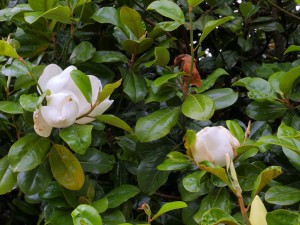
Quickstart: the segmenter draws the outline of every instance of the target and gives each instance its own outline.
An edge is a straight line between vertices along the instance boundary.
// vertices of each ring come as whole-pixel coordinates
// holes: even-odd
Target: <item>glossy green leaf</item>
[[[74,70],[72,71],[71,71],[70,75],[72,79],[83,95],[87,101],[87,102],[91,104],[92,102],[92,86],[89,77],[85,74],[79,70]]]
[[[255,5],[254,5],[250,2],[243,2],[239,4],[239,8],[242,14],[245,18],[246,19],[247,19],[256,13],[259,9],[259,7]]]
[[[77,157],[82,167],[85,172],[89,172],[95,174],[101,174],[106,173],[113,169],[113,168],[115,164],[115,159],[113,155],[110,155],[99,150],[93,149],[89,149],[82,155],[77,155]]]
[[[108,200],[108,208],[115,208],[117,207],[128,200],[129,199],[137,195],[140,191],[136,186],[127,184],[124,184],[120,186],[115,188],[112,190],[107,194],[105,196]]]
[[[254,185],[257,177],[259,176],[263,169],[253,164],[252,164],[247,163],[239,165],[236,169],[236,171],[239,183],[243,191],[252,191]]]
[[[297,80],[300,76],[300,66],[299,66],[290,70],[282,76],[279,86],[282,93],[287,94],[291,91],[295,84]]]
[[[188,5],[191,7],[195,7],[202,3],[204,0],[188,0]]]
[[[254,198],[262,189],[264,187],[272,180],[281,174],[282,174],[282,172],[281,167],[277,166],[271,166],[263,170],[257,178],[253,187],[253,190],[251,194],[251,202]]]
[[[120,25],[120,18],[119,13],[116,8],[112,7],[102,7],[94,13],[94,14],[91,18],[100,23],[109,23],[118,26]]]
[[[33,0],[28,0],[28,2],[31,8],[35,11],[40,11],[44,12],[49,10],[53,8],[54,8],[58,1],[56,0],[41,0],[37,1]]]
[[[300,171],[300,151],[294,151],[287,148],[283,148],[285,147],[282,148],[283,152],[293,166],[299,171]]]
[[[19,13],[27,11],[32,11],[32,8],[28,5],[30,4],[18,4],[11,8],[5,8],[0,10],[0,22],[9,21],[15,16]]]
[[[166,156],[166,151],[169,151],[170,147],[165,147],[161,146],[156,150],[152,152],[154,153],[146,156],[140,163],[137,169],[137,178],[139,186],[142,192],[151,195],[155,193],[159,187],[161,187],[167,180],[170,172],[166,171],[160,171],[159,168],[158,168],[165,158]]]
[[[122,41],[121,44],[122,48],[131,54],[135,55],[138,54],[142,53],[147,50],[151,47],[153,43],[153,39],[149,38],[143,38],[139,40],[130,40],[130,39]]]
[[[1,55],[14,58],[16,59],[20,58],[19,57],[14,48],[8,43],[6,41],[0,40],[0,55]]]
[[[7,101],[0,101],[0,111],[11,114],[22,114],[23,112],[23,110],[19,103],[15,102]]]
[[[97,120],[111,125],[122,129],[127,131],[131,133],[133,132],[131,128],[126,122],[119,118],[113,115],[106,114],[104,115],[100,115],[96,117]]]
[[[154,51],[154,55],[155,59],[154,60],[144,64],[146,65],[144,66],[149,67],[154,64],[154,65],[158,65],[163,67],[167,66],[170,60],[170,55],[167,49],[168,48],[162,47],[155,47]]]
[[[144,100],[144,99],[147,94],[147,88],[146,83],[144,77],[140,75],[136,75],[133,71],[129,70],[130,71],[121,70],[121,72],[124,77],[123,87],[123,91],[129,96],[132,101],[136,103],[141,101]]]
[[[116,88],[117,88],[121,85],[122,79],[118,80],[118,81],[114,83],[106,84],[102,90],[99,94],[97,99],[97,103],[100,103],[110,96]]]
[[[232,120],[227,120],[226,122],[226,126],[227,126],[230,132],[233,136],[237,138],[240,143],[243,143],[245,135],[243,130],[241,126],[236,122]]]
[[[168,82],[169,80],[177,77],[182,75],[184,74],[180,72],[180,73],[171,74],[167,74],[160,77],[155,80],[154,83],[155,86],[158,87]]]
[[[276,92],[276,93],[281,94],[282,94],[281,90],[280,89],[280,81],[286,72],[282,71],[279,71],[273,74],[269,77],[268,81],[272,87]]]
[[[182,113],[186,116],[193,119],[202,121],[206,121],[210,119],[213,115],[215,110],[215,105],[213,100],[209,97],[205,95],[201,94],[195,94],[197,95],[188,94],[186,98],[182,105]]]
[[[150,4],[147,8],[147,10],[155,10],[160,14],[177,22],[181,24],[183,24],[185,23],[185,19],[184,14],[180,7],[178,5],[171,1],[167,0],[161,0],[159,1],[155,1]]]
[[[163,214],[172,210],[179,209],[187,207],[187,204],[185,202],[181,201],[175,201],[173,202],[167,203],[163,205],[155,215],[153,215],[152,220],[152,221],[156,219]]]
[[[203,43],[202,42],[212,31],[213,30],[217,27],[230,20],[234,19],[234,17],[232,16],[228,16],[217,20],[213,20],[206,23],[204,27],[204,29],[200,37],[199,43]]]
[[[287,54],[288,53],[298,51],[296,52],[300,51],[300,46],[296,45],[290,45],[285,51],[283,54]]]
[[[24,94],[22,95],[21,95],[19,100],[20,102],[21,107],[25,110],[30,112],[34,112],[38,107],[37,106],[38,100],[39,102],[39,97],[38,97],[34,94],[30,94],[28,95]]]
[[[42,17],[44,18],[53,20],[58,21],[62,23],[69,24],[71,21],[71,17],[70,19],[71,12],[69,7],[60,5],[58,7],[52,8],[45,12],[41,11],[29,12],[25,12],[24,16],[25,20],[27,23],[32,24]]]
[[[221,109],[226,108],[232,105],[237,101],[238,97],[238,93],[234,91],[230,88],[223,88],[219,89],[214,89],[203,93],[213,99],[216,108],[214,109],[218,110]]]
[[[295,187],[283,186],[274,186],[270,188],[269,188],[265,195],[265,200],[270,203],[280,205],[291,205],[300,201],[300,189],[294,188]]]
[[[258,143],[268,144],[272,144],[284,147],[292,150],[299,153],[300,152],[298,147],[292,140],[292,142],[287,139],[282,138],[281,140],[280,138],[273,136],[268,135],[261,137],[258,141]]]
[[[96,47],[95,49],[91,43],[87,41],[84,41],[75,47],[71,55],[69,60],[71,64],[77,64],[82,63],[90,59],[94,56],[96,52]],[[71,74],[73,72],[72,70]]]
[[[8,154],[8,159],[13,171],[27,171],[33,169],[42,163],[45,158],[50,146],[50,140],[39,136],[35,134],[29,134],[17,140],[11,147]]]
[[[225,75],[229,75],[224,69],[220,68],[217,69],[205,79],[202,80],[202,85],[198,88],[197,89],[197,93],[201,93],[207,90],[213,86],[217,79],[221,76]]]
[[[291,225],[295,225],[299,224],[300,218],[300,214],[298,213],[282,209],[278,209],[271,212],[267,213],[266,219],[268,225],[285,225],[289,224]]]
[[[99,213],[105,212],[107,210],[108,206],[108,200],[105,196],[104,198],[102,198],[98,200],[91,203],[91,207],[92,205],[98,212]]]
[[[156,24],[155,28],[164,30],[164,31],[168,32],[176,30],[178,27],[182,25],[180,22],[174,21],[168,21],[164,22],[161,22]]]
[[[50,224],[65,225],[74,225],[72,219],[70,211],[67,211],[63,209],[49,207],[45,207],[45,220],[46,224]],[[51,213],[49,216],[48,211],[51,211]]]
[[[77,158],[65,147],[61,145],[55,144],[54,144],[50,151],[49,156],[50,163],[52,172],[55,178],[61,185],[70,190],[80,190],[82,187],[84,183],[85,179],[84,173],[80,164]]]
[[[135,128],[135,132],[138,138],[141,142],[147,142],[155,140],[160,138],[168,134],[173,126],[175,126],[177,122],[177,120],[180,114],[180,109],[178,108],[174,108],[166,107],[168,108],[163,108],[154,112],[151,114],[138,120]]]
[[[214,208],[219,209],[229,214],[231,211],[231,205],[230,196],[228,192],[225,188],[219,188],[221,189],[216,189],[214,190],[206,196],[205,196],[201,202],[199,209],[195,214],[194,216],[194,220],[199,224],[204,222],[203,219],[204,214],[208,211]]]
[[[90,145],[92,140],[92,131],[93,125],[74,124],[70,126],[69,127],[60,129],[59,134],[60,137],[67,143],[69,147],[77,153],[82,154],[84,154],[87,149]]]
[[[160,170],[179,170],[186,169],[186,167],[193,165],[192,161],[188,158],[188,156],[183,154],[183,153],[177,151],[173,151],[167,155],[168,158],[161,164],[157,167]]]
[[[262,121],[269,120],[273,120],[282,117],[285,113],[287,109],[285,105],[281,103],[277,102],[258,102],[254,101],[247,106],[246,111],[247,115],[251,118],[257,120],[264,120]]]
[[[126,222],[126,220],[123,214],[120,210],[115,210],[113,211],[105,212],[102,216],[103,224],[114,225],[119,225],[125,222]]]
[[[130,8],[126,6],[122,6],[120,10],[120,19],[123,27],[125,25],[131,31],[128,37],[132,38],[134,37],[130,37],[130,34],[133,34],[136,39],[138,39],[144,35],[145,33],[145,27],[142,20],[141,15],[134,9]]]
[[[21,172],[18,174],[17,178],[17,182],[19,187],[22,192],[28,195],[33,195],[45,190],[51,181],[53,177],[52,176],[50,168],[49,163],[48,161],[44,161],[43,163],[34,169],[29,171]]]
[[[18,77],[24,75],[25,75],[29,76],[28,73],[30,69],[31,72],[32,67],[31,62],[30,64],[27,60],[26,64],[28,67],[29,69],[28,71],[27,67],[20,61],[16,59],[11,63],[11,64],[6,66],[1,69],[1,73],[6,76],[11,77]]]
[[[204,213],[202,219],[202,225],[222,224],[233,225],[239,225],[239,224],[231,215],[220,209],[216,208],[212,208]]]
[[[192,192],[199,192],[201,188],[201,178],[207,173],[204,171],[196,171],[184,177],[182,181],[184,187],[187,191]]]
[[[129,61],[127,57],[125,55],[120,52],[116,51],[97,51],[94,55],[92,59],[93,62],[98,63],[107,63],[122,62],[127,63]]]
[[[83,225],[81,224],[89,225],[93,225],[97,224],[98,225],[102,225],[102,220],[100,216],[100,215],[95,208],[89,205],[82,204],[77,207],[77,208],[73,210],[71,214],[73,221],[74,225]]]
[[[11,166],[9,164],[8,158],[9,157],[5,156],[4,157],[0,159],[0,195],[6,194],[7,193],[11,191],[16,187],[17,179],[17,174],[15,174],[12,170]]]

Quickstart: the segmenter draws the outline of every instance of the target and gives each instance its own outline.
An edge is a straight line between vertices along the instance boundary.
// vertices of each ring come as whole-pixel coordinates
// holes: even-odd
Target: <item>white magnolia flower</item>
[[[55,64],[49,64],[44,70],[38,81],[39,85],[44,93],[48,88],[51,92],[50,96],[46,96],[47,106],[42,106],[34,112],[34,128],[37,134],[41,136],[48,137],[51,132],[53,127],[58,128],[68,127],[74,123],[85,124],[93,121],[95,116],[100,115],[108,109],[113,102],[113,100],[106,99],[98,105],[91,111],[91,107],[95,105],[98,95],[98,93],[102,91],[102,85],[100,80],[96,77],[92,75],[88,76],[90,80],[92,88],[92,104],[88,103],[86,99],[83,95],[70,76],[71,71],[76,70],[76,67],[70,66],[64,70]]]
[[[231,158],[234,158],[236,148],[240,146],[239,141],[225,128],[221,126],[215,127],[206,127],[196,134],[196,139],[195,143],[191,147],[191,152],[195,162],[198,163],[205,160],[212,162],[222,167],[226,165],[226,153],[228,153]]]

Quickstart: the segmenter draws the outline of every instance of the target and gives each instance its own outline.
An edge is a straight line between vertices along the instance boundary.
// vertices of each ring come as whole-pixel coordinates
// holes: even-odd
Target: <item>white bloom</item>
[[[239,141],[225,128],[221,126],[215,127],[206,127],[196,134],[196,139],[195,143],[191,147],[191,152],[195,162],[198,163],[205,160],[212,162],[222,167],[226,165],[226,153],[228,153],[231,158],[234,158],[236,148],[240,146]]]
[[[44,93],[48,88],[51,92],[50,96],[46,96],[47,106],[42,106],[34,112],[34,128],[37,134],[46,137],[50,135],[53,127],[58,128],[68,127],[74,123],[85,124],[93,121],[95,116],[100,115],[108,109],[113,102],[113,100],[106,99],[98,105],[90,112],[91,108],[96,102],[98,95],[98,93],[102,91],[102,85],[100,80],[96,77],[92,75],[88,76],[90,80],[92,88],[92,104],[88,103],[86,99],[83,95],[70,76],[71,71],[76,70],[76,67],[70,66],[63,70],[58,66],[54,64],[49,64],[44,70],[38,81],[39,85]]]

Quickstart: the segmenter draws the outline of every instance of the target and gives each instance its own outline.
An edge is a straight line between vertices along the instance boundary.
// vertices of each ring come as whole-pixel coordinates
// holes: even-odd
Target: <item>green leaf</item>
[[[249,117],[256,120],[264,120],[262,121],[269,120],[274,120],[283,116],[285,113],[287,109],[285,105],[281,103],[277,102],[258,102],[254,101],[248,105],[246,109],[246,112]]]
[[[186,167],[193,165],[193,164],[187,155],[182,154],[181,152],[173,151],[167,155],[168,158],[162,163],[157,167],[160,170],[179,170],[186,169]]]
[[[227,126],[230,132],[233,136],[237,138],[240,143],[243,143],[245,135],[243,130],[241,126],[236,122],[232,120],[227,120],[226,122],[226,126]]]
[[[98,225],[102,225],[102,220],[100,216],[100,215],[95,208],[89,205],[81,204],[83,205],[79,205],[77,208],[73,210],[71,214],[73,221],[74,225],[83,225],[81,224],[88,225],[93,225],[97,224]]]
[[[75,47],[70,57],[69,62],[72,64],[77,64],[82,63],[90,59],[94,56],[96,52],[96,48],[94,48],[92,44],[90,42],[84,41]]]
[[[117,207],[128,200],[129,199],[137,195],[140,191],[136,186],[127,184],[124,184],[112,190],[107,194],[105,196],[108,200],[108,208],[115,208]]]
[[[112,7],[102,7],[94,13],[94,14],[91,18],[100,23],[109,23],[118,26],[122,23],[120,23],[120,18],[119,13],[116,8]]]
[[[182,25],[180,22],[174,21],[167,21],[165,22],[161,22],[156,24],[155,28],[157,29],[161,29],[167,32],[173,31],[177,29],[178,27]]]
[[[0,55],[1,55],[14,58],[16,59],[20,58],[19,57],[14,48],[8,43],[6,41],[0,40]]]
[[[155,86],[158,87],[168,82],[169,80],[182,75],[185,73],[178,72],[180,73],[171,74],[167,74],[160,77],[155,80],[154,83]]]
[[[124,25],[129,28],[129,29],[136,39],[138,39],[144,35],[145,33],[145,27],[141,18],[140,14],[134,9],[130,8],[126,6],[122,6],[120,10],[120,18],[122,26],[124,26]],[[130,34],[129,33],[128,37],[132,38]]]
[[[45,12],[41,11],[29,12],[25,12],[24,14],[24,18],[27,23],[32,24],[42,17],[48,19],[49,19],[63,23],[68,24],[71,22],[71,17],[70,19],[71,12],[69,7],[60,5],[58,7],[52,8]]]
[[[131,54],[136,55],[141,53],[147,50],[151,47],[153,43],[153,39],[149,38],[143,38],[139,40],[132,40],[128,39],[121,42],[121,45],[123,49]]]
[[[19,100],[20,102],[21,107],[27,111],[32,112],[34,112],[38,107],[37,108],[37,104],[39,101],[39,97],[38,97],[34,94],[28,94],[30,95],[24,94],[22,95],[21,95]]]
[[[12,170],[11,166],[9,164],[8,158],[9,157],[5,156],[1,159],[0,160],[0,195],[6,194],[7,193],[11,191],[15,188],[17,181],[17,174],[15,174]]]
[[[99,150],[93,149],[89,149],[82,155],[76,155],[82,167],[85,172],[89,172],[93,174],[103,174],[108,172],[112,170],[115,164],[115,159],[113,155],[110,155]]]
[[[164,67],[169,63],[170,59],[170,55],[167,49],[168,48],[162,47],[155,47],[154,51],[154,55],[155,59],[154,60],[144,64],[146,65],[144,66],[149,67],[154,64],[154,65],[158,65]]]
[[[254,5],[250,2],[243,2],[239,4],[239,8],[242,14],[245,18],[246,19],[247,19],[256,13],[259,9],[259,7]]]
[[[52,176],[50,168],[49,163],[48,161],[44,161],[43,163],[34,169],[29,171],[21,172],[18,174],[17,181],[19,187],[21,191],[27,195],[33,195],[45,190],[51,181],[53,177]]]
[[[103,224],[114,225],[119,225],[125,222],[126,222],[126,220],[123,214],[120,210],[115,210],[113,211],[105,212],[102,217],[103,220]]]
[[[102,90],[99,94],[97,99],[97,103],[100,103],[110,96],[116,88],[117,88],[121,85],[122,79],[118,80],[118,81],[114,83],[106,84]]]
[[[222,211],[227,213],[231,213],[231,205],[230,196],[228,192],[225,188],[218,188],[220,189],[215,189],[202,199],[199,209],[195,214],[194,216],[194,220],[199,224],[203,222],[203,217],[205,213],[214,208],[222,210]]]
[[[204,94],[210,97],[214,101],[216,108],[214,109],[218,110],[221,109],[226,108],[232,105],[237,101],[238,97],[238,93],[234,91],[230,88],[222,88],[220,89],[215,89],[205,92]]]
[[[283,93],[280,90],[280,81],[286,72],[282,71],[279,71],[273,74],[269,77],[268,81],[272,87],[276,92],[276,93],[281,94]]]
[[[204,0],[188,0],[188,5],[191,7],[195,7],[202,3]]]
[[[29,78],[28,72],[31,71],[32,66],[31,65],[28,61],[26,63],[29,69],[29,71],[27,68],[22,62],[18,60],[14,60],[9,66],[6,66],[1,69],[1,73],[6,76],[11,77],[18,77],[23,75],[27,75]]]
[[[162,206],[156,214],[152,217],[152,221],[156,219],[163,214],[172,210],[179,209],[187,207],[187,204],[185,202],[179,201],[175,201],[173,202],[167,203]]]
[[[80,164],[77,158],[65,147],[61,145],[55,144],[54,144],[50,151],[49,156],[50,163],[52,172],[54,177],[61,185],[70,190],[80,190],[82,187],[84,183],[85,179],[84,173]]]
[[[44,12],[49,10],[53,8],[54,8],[58,1],[56,0],[38,0],[40,1],[32,0],[28,0],[28,2],[31,8],[35,11],[40,11]]]
[[[220,68],[217,69],[205,79],[203,81],[202,79],[202,84],[199,88],[195,89],[197,90],[197,93],[201,93],[207,90],[213,86],[217,79],[221,76],[225,75],[229,75],[224,69]]]
[[[263,169],[253,164],[252,164],[247,163],[239,165],[236,169],[236,171],[239,183],[243,191],[252,191],[254,185],[257,177],[259,176]]]
[[[0,10],[0,22],[9,21],[15,16],[19,13],[26,11],[32,11],[32,8],[28,5],[30,4],[18,4],[11,8],[5,8]]]
[[[201,188],[201,178],[207,173],[204,171],[196,171],[184,177],[182,182],[185,189],[190,192],[199,192]]]
[[[97,120],[111,125],[122,129],[128,131],[130,133],[132,133],[133,132],[131,128],[126,122],[119,118],[113,115],[106,114],[104,115],[100,115],[95,117]]]
[[[235,219],[234,217],[222,210],[217,208],[212,208],[204,213],[202,219],[202,225],[222,224],[233,225],[239,225],[239,224]]]
[[[84,154],[87,149],[90,145],[92,140],[92,131],[93,125],[74,124],[70,126],[69,127],[60,129],[59,134],[60,137],[67,143],[69,147],[77,153],[82,154]]]
[[[205,95],[201,94],[194,94],[196,95],[188,94],[182,105],[182,113],[186,116],[193,119],[202,121],[206,121],[210,119],[213,115],[215,110],[215,105],[212,99],[209,97]]]
[[[228,16],[217,20],[213,20],[208,22],[205,24],[203,32],[200,37],[199,43],[203,43],[201,42],[206,38],[208,34],[212,32],[212,30],[213,30],[217,27],[230,20],[234,19],[234,17],[232,16]]]
[[[270,203],[280,205],[291,205],[300,201],[300,189],[294,188],[295,187],[283,186],[274,186],[269,189],[268,190],[265,195],[265,200]]]
[[[146,82],[143,76],[137,75],[132,71],[130,69],[129,71],[121,70],[122,75],[124,78],[123,87],[123,91],[129,96],[132,101],[136,103],[141,101],[145,99],[145,97],[147,94],[147,89]]]
[[[115,51],[97,51],[94,55],[92,59],[93,62],[98,63],[105,63],[122,62],[127,63],[129,61],[127,57],[123,54],[121,52]]]
[[[281,146],[292,150],[296,152],[300,153],[300,151],[298,147],[295,143],[290,141],[287,139],[281,139],[277,137],[268,135],[267,135],[260,138],[259,137],[258,143],[268,144],[272,144]]]
[[[166,135],[170,132],[171,128],[176,125],[178,118],[180,114],[180,108],[177,107],[175,108],[166,107],[156,111],[153,113],[145,117],[141,118],[138,120],[136,125],[135,132],[138,138],[141,142],[149,142],[160,138]]]
[[[298,213],[282,209],[278,209],[268,213],[267,214],[266,218],[267,222],[268,225],[285,225],[289,224],[291,225],[295,225],[299,224],[300,218],[300,214]]]
[[[295,84],[297,80],[300,76],[300,66],[299,66],[290,70],[282,76],[279,86],[282,93],[287,94],[291,91]]]
[[[89,77],[85,74],[83,73],[79,70],[72,70],[70,74],[70,75],[72,79],[83,95],[87,101],[87,102],[91,104],[92,102],[92,86]]]
[[[285,51],[283,54],[286,54],[291,52],[300,51],[300,46],[294,45],[290,45]]]
[[[2,111],[6,113],[13,114],[22,114],[23,112],[23,110],[19,103],[15,102],[5,101],[0,101],[0,111]]]
[[[27,171],[33,169],[42,163],[45,158],[50,146],[50,140],[39,136],[35,134],[29,134],[17,140],[11,147],[8,154],[8,159],[13,171]]]
[[[251,194],[251,202],[254,198],[262,189],[264,187],[272,180],[281,174],[282,174],[282,171],[280,167],[278,166],[272,166],[263,170],[257,178],[253,187],[253,190]]]
[[[107,210],[108,206],[108,200],[105,196],[104,198],[102,198],[98,200],[91,203],[91,207],[92,205],[98,212],[99,213],[105,212]]]
[[[181,24],[183,24],[185,23],[185,19],[184,14],[180,7],[178,5],[171,1],[167,0],[161,0],[159,1],[155,1],[150,4],[147,8],[147,10],[155,10],[160,14],[177,22]]]

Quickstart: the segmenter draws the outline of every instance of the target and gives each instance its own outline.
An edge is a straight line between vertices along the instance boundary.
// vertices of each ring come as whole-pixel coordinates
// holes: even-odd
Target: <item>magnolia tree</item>
[[[300,195],[300,139],[299,90],[300,62],[297,58],[300,50],[298,2],[293,0],[280,1],[186,0],[129,1],[53,0],[8,0],[0,2],[0,63],[0,134],[0,224],[99,225],[169,224],[190,225],[238,224],[255,225],[298,225],[300,221],[299,209]]]

